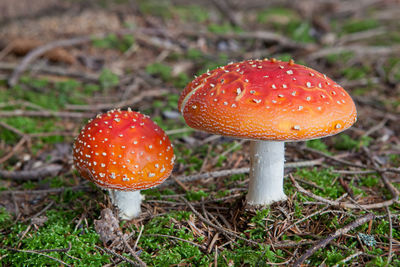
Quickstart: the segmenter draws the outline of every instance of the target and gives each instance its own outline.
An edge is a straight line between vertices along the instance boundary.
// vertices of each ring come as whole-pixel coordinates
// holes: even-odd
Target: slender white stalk
[[[140,194],[140,190],[134,191],[129,191],[113,190],[109,190],[111,200],[114,205],[118,207],[119,211],[119,215],[120,219],[126,220],[130,220],[139,216],[141,212],[141,207],[142,195]]]
[[[268,205],[274,202],[285,200],[286,196],[283,190],[284,162],[284,142],[266,141],[252,141],[250,149],[251,159],[249,189],[247,197],[247,202],[249,205],[260,206]]]

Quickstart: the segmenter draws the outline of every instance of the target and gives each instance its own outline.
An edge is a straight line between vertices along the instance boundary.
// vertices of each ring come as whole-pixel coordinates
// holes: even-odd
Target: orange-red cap
[[[335,134],[349,128],[356,120],[356,108],[352,99],[344,89],[325,75],[305,66],[296,64],[292,61],[286,62],[266,59],[262,60],[251,60],[230,64],[205,73],[189,83],[182,93],[179,100],[179,108],[184,117],[186,122],[190,127],[217,134],[249,139],[286,141],[311,139]]]
[[[146,189],[157,185],[161,183],[169,176],[172,170],[175,158],[172,146],[168,137],[163,130],[152,121],[149,117],[130,110],[126,111],[114,110],[99,115],[88,123],[81,131],[74,144],[73,151],[74,164],[81,175],[85,178],[91,180],[101,187],[105,188],[121,190],[137,190]]]

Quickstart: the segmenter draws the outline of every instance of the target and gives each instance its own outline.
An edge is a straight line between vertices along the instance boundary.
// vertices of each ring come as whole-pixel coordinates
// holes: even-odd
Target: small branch
[[[391,200],[385,201],[379,203],[360,205],[362,204],[354,204],[339,202],[331,200],[326,199],[322,197],[316,195],[306,190],[298,184],[295,180],[292,175],[288,175],[291,180],[293,184],[297,189],[300,192],[306,195],[323,203],[328,204],[334,206],[351,209],[363,209],[367,210],[372,209],[377,209],[387,207],[397,202],[399,198],[392,198]]]
[[[211,178],[217,178],[222,177],[239,174],[244,174],[249,172],[249,168],[247,167],[243,167],[243,168],[224,170],[217,171],[197,174],[185,176],[186,175],[176,177],[176,181],[177,180],[183,183],[199,180]],[[290,162],[285,164],[285,168],[294,168],[318,165],[322,163],[322,159],[319,159],[315,160],[306,161],[298,162]],[[169,180],[165,182],[158,186],[158,188],[162,188],[173,184],[176,183],[174,179],[169,179]]]
[[[89,42],[93,39],[87,36],[83,37],[78,37],[70,39],[60,40],[46,44],[35,49],[29,52],[24,58],[20,64],[17,68],[15,68],[8,81],[8,83],[11,87],[17,85],[20,75],[28,68],[29,64],[47,52],[56,48],[61,47],[65,47],[72,46]]]
[[[44,194],[57,193],[61,193],[65,191],[66,190],[78,191],[79,190],[88,190],[90,187],[86,185],[77,185],[79,186],[66,187],[54,188],[50,189],[32,190],[14,190],[0,191],[0,195],[5,194]]]
[[[206,247],[205,247],[201,245],[196,243],[189,240],[188,240],[173,236],[161,234],[144,234],[144,236],[150,236],[159,237],[163,237],[167,238],[174,239],[191,244],[192,245],[200,248],[201,249],[206,250]]]
[[[316,52],[309,54],[308,57],[311,60],[316,60],[323,57],[333,54],[338,54],[346,52],[350,52],[354,53],[360,57],[373,56],[381,56],[388,55],[394,53],[398,53],[400,50],[400,46],[389,46],[391,47],[378,46],[372,47],[374,46],[351,45],[347,46],[340,46],[330,47],[323,49],[321,49]]]
[[[87,113],[76,112],[56,111],[42,110],[38,111],[26,110],[21,110],[17,109],[19,110],[7,111],[0,111],[0,117],[14,117],[18,116],[37,117],[50,117],[71,118],[75,118],[79,119],[86,118],[94,117],[96,114],[91,112]]]
[[[182,36],[183,35],[196,36],[200,36],[205,37],[211,39],[221,38],[243,40],[258,40],[267,42],[271,42],[278,43],[280,46],[295,49],[312,50],[314,46],[309,44],[301,43],[296,42],[282,35],[278,34],[274,32],[266,31],[249,31],[237,33],[221,33],[217,34],[204,31],[185,30],[181,31]]]
[[[391,214],[390,210],[387,206],[386,208],[387,214],[388,215],[389,225],[389,231],[388,235],[389,243],[389,250],[387,260],[387,262],[385,266],[389,266],[390,263],[392,259],[393,247],[393,230]]]
[[[10,171],[0,170],[0,178],[9,179],[11,179],[17,181],[39,180],[45,177],[50,176],[55,176],[61,171],[63,167],[62,165],[55,164],[52,164],[39,168],[31,170],[15,171]]]
[[[144,229],[144,225],[141,225],[141,228],[137,238],[134,244],[133,249],[134,250],[136,250],[136,248],[142,235]]]
[[[114,108],[122,108],[128,106],[132,106],[140,102],[145,98],[150,97],[157,97],[169,92],[168,90],[164,89],[158,89],[154,90],[147,90],[143,91],[135,97],[115,103],[107,103],[91,105],[67,105],[66,108],[72,110],[82,110],[87,111],[102,110]]]
[[[130,253],[135,259],[140,267],[145,267],[147,266],[146,263],[144,263],[132,248],[128,243],[124,237],[121,231],[119,229],[118,233],[120,238],[124,244],[128,249]]]
[[[331,156],[325,153],[311,148],[305,147],[301,149],[305,150],[303,151],[308,151],[310,152],[326,158],[343,164],[354,167],[358,168],[367,169],[371,169],[375,171],[376,172],[387,172],[400,173],[400,168],[385,168],[373,167],[369,167],[365,165],[353,163],[349,161],[340,159],[333,156]]]
[[[235,15],[232,11],[232,9],[229,5],[225,0],[212,0],[213,3],[216,7],[229,21],[232,25],[236,26],[240,26],[240,25],[239,21]]]
[[[25,135],[19,140],[19,141],[13,148],[10,152],[1,158],[0,159],[0,164],[6,161],[12,157],[29,139],[29,137]]]
[[[97,74],[86,73],[74,71],[72,71],[59,67],[51,65],[52,66],[44,66],[32,64],[32,65],[27,66],[27,70],[31,70],[35,72],[43,73],[47,74],[60,76],[65,77],[77,78],[85,81],[92,82],[98,82],[99,80],[99,75]],[[18,66],[17,64],[11,63],[0,62],[0,70],[12,71],[16,69]]]
[[[317,250],[323,248],[333,240],[336,238],[345,234],[359,226],[374,219],[375,215],[371,213],[359,218],[353,222],[340,229],[336,230],[333,234],[331,234],[326,238],[320,241],[314,245],[303,254],[293,265],[295,267],[301,266],[305,260],[315,253]]]
[[[2,249],[5,249],[10,251],[28,253],[37,254],[51,259],[58,262],[59,263],[69,267],[73,267],[72,266],[61,260],[46,254],[42,253],[43,252],[55,252],[53,251],[60,252],[66,252],[70,250],[70,247],[66,249],[58,249],[42,250],[36,251],[38,250],[24,250],[7,247],[2,247]],[[70,242],[69,245],[71,245]]]
[[[102,251],[112,255],[119,258],[124,261],[131,264],[133,266],[139,266],[138,263],[135,262],[131,260],[130,259],[123,256],[110,249],[103,247],[105,248],[98,247],[100,246],[95,245],[96,248]]]
[[[357,257],[363,254],[363,252],[361,251],[359,251],[355,253],[351,255],[350,255],[333,266],[334,267],[338,267],[343,264],[351,260],[352,259]]]

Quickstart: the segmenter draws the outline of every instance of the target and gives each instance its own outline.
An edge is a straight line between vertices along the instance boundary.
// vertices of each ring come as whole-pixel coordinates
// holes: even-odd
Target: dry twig
[[[294,185],[298,191],[302,193],[323,203],[328,204],[334,206],[351,209],[363,209],[367,210],[372,209],[377,209],[387,207],[397,202],[398,200],[398,196],[397,198],[393,198],[390,200],[385,201],[377,203],[369,204],[363,204],[365,205],[357,204],[346,203],[330,200],[329,200],[320,196],[318,196],[306,190],[298,184],[295,180],[292,175],[288,175]]]
[[[11,179],[17,181],[39,180],[48,176],[55,176],[62,170],[63,166],[58,164],[50,164],[43,167],[35,169],[30,170],[16,171],[10,171],[0,170],[0,178],[9,179]]]
[[[2,247],[2,249],[3,249],[16,252],[28,253],[37,254],[51,259],[57,262],[66,266],[72,266],[61,260],[46,254],[43,253],[50,252],[68,252],[71,248],[71,243],[69,243],[69,248],[61,249],[55,249],[37,250],[27,250],[17,249],[9,247]]]
[[[320,241],[305,252],[293,265],[294,267],[301,266],[304,261],[309,257],[314,254],[317,250],[323,248],[328,244],[334,239],[342,235],[343,235],[361,225],[374,219],[375,215],[371,213],[359,218],[353,222],[340,229],[336,230],[333,234],[331,234],[326,238]]]
[[[248,167],[245,167],[241,168],[216,171],[197,174],[185,176],[186,175],[176,177],[176,181],[177,180],[183,183],[188,182],[205,179],[212,178],[216,178],[233,175],[240,174],[248,173],[250,169]],[[318,165],[322,163],[322,159],[319,159],[315,160],[306,161],[298,162],[293,162],[285,163],[285,168],[294,168]],[[157,187],[159,188],[165,187],[175,183],[175,179],[171,179],[167,181],[166,181],[162,184]]]

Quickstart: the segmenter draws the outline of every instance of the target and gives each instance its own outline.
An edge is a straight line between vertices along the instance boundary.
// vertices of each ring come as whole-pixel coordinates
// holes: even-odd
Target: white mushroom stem
[[[247,201],[248,205],[259,206],[264,206],[276,202],[284,200],[287,198],[283,190],[284,162],[284,142],[268,141],[253,141],[250,148],[251,158],[249,190],[247,197]]]
[[[118,207],[119,211],[119,215],[120,219],[126,220],[130,220],[139,216],[141,212],[142,195],[140,194],[140,190],[134,191],[125,191],[108,189],[110,197],[113,204]]]

